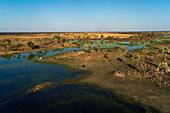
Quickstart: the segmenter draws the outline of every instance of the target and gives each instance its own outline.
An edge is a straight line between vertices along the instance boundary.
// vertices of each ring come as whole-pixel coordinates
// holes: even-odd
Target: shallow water
[[[2,55],[0,58],[0,113],[7,112],[7,113],[22,112],[48,112],[46,111],[53,112],[59,111],[68,112],[105,112],[103,111],[112,112],[145,112],[146,110],[142,107],[136,104],[131,104],[127,102],[120,103],[118,102],[119,98],[111,92],[98,89],[92,86],[86,85],[66,85],[62,82],[65,80],[77,78],[77,75],[85,75],[89,72],[76,70],[71,70],[68,68],[63,66],[51,64],[38,63],[34,63],[34,60],[40,57],[49,57],[58,54],[70,51],[82,50],[84,49],[83,44],[81,47],[67,48],[60,50],[55,49],[45,50],[29,53],[23,53],[7,55]],[[46,82],[53,82],[57,84],[57,86],[43,90],[38,91],[30,94],[26,94],[27,90],[39,84],[45,83]],[[118,47],[122,44],[129,44],[129,42],[110,42],[109,45],[105,45],[104,42],[99,41],[99,43],[102,43],[103,48],[109,48]],[[125,45],[128,51],[141,48],[146,47],[149,42],[145,44],[141,45],[138,41],[135,46]]]
[[[163,35],[170,36],[170,34],[165,34]]]

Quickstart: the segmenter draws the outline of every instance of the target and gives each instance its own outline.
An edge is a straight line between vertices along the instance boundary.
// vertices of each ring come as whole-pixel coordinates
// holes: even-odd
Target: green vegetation
[[[19,38],[15,38],[15,41],[19,41]]]
[[[141,58],[140,57],[139,53],[135,53],[132,58],[133,59],[136,61],[137,61]]]
[[[127,51],[126,47],[124,46],[122,46],[117,50],[121,52],[121,57],[123,53],[124,55]]]
[[[128,51],[124,45],[119,48],[108,49],[104,49],[101,51],[96,51],[92,49],[88,54],[83,51],[78,51],[71,54],[66,53],[42,60],[41,62],[51,63],[50,62],[59,64],[63,65],[67,65],[75,69],[88,70],[92,73],[88,75],[90,76],[86,76],[82,79],[72,80],[66,81],[73,83],[87,83],[98,86],[104,88],[112,90],[126,97],[127,96],[132,97],[141,102],[145,104],[149,104],[155,106],[163,111],[169,111],[168,103],[166,99],[169,98],[168,93],[170,86],[169,69],[168,65],[169,59],[168,52],[167,55],[167,62],[159,64],[164,60],[162,56],[159,59],[160,54],[155,51],[157,49],[152,49],[144,48],[132,51]],[[91,43],[84,45],[85,50],[89,50],[89,46]],[[96,42],[95,44],[97,45],[100,43]],[[163,74],[162,70],[166,70]],[[119,53],[121,51],[122,55]],[[145,98],[146,96],[147,94],[147,98]]]
[[[34,47],[34,43],[30,41],[26,43],[30,48],[33,48]]]

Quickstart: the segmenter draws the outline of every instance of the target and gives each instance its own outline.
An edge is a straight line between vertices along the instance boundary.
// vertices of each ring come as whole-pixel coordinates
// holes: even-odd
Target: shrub
[[[137,53],[134,54],[136,55],[133,55],[132,59],[136,60],[140,59],[140,55]]]
[[[33,48],[34,47],[34,43],[30,41],[26,43],[30,48]]]
[[[122,47],[119,47],[118,51],[122,52],[121,53],[121,57],[123,52],[124,55],[127,51],[126,47],[124,46],[120,46]]]
[[[19,41],[19,38],[15,38],[15,41]]]

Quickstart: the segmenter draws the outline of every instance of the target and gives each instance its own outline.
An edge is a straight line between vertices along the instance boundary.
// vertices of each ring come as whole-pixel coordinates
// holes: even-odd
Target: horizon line
[[[128,31],[3,31],[1,32],[0,30],[0,33],[73,33],[71,32],[76,33],[91,32],[170,32],[170,30],[128,30],[130,31],[126,30]]]

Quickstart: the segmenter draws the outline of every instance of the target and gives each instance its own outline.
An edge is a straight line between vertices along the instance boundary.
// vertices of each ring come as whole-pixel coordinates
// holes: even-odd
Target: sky
[[[165,31],[170,30],[170,0],[0,0],[0,32],[62,32],[95,31]]]

